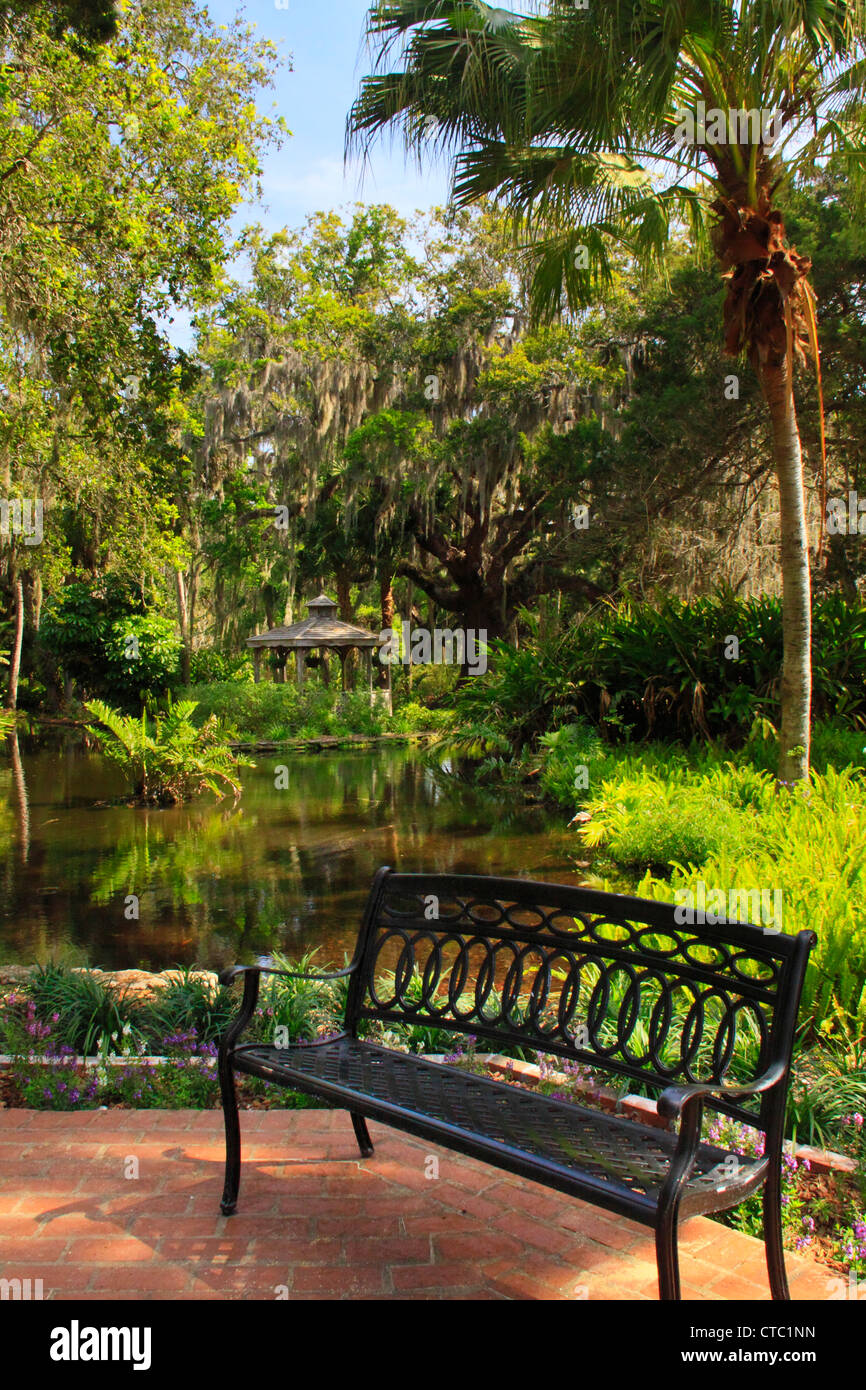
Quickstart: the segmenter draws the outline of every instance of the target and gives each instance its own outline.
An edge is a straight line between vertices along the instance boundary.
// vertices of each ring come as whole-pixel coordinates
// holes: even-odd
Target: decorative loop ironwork
[[[678,924],[671,906],[563,888],[556,895],[575,897],[574,905],[541,900],[533,883],[512,900],[501,892],[502,880],[474,880],[471,891],[455,891],[453,879],[398,874],[386,887],[367,947],[360,1015],[398,1022],[425,1024],[482,1036],[495,1043],[568,1055],[665,1086],[673,1082],[722,1081],[737,1058],[739,1079],[749,1079],[766,1067],[774,1011],[788,953],[785,937],[743,924],[721,924],[711,928]],[[580,896],[604,900],[605,910],[585,911]],[[431,893],[439,906],[435,920],[429,920]],[[624,910],[614,912],[607,904],[621,902]],[[490,883],[488,894],[475,886]]]

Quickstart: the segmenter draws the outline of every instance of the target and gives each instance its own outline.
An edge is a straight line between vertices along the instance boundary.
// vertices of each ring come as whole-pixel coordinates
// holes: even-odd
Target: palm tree
[[[784,651],[781,681],[780,780],[791,781],[808,776],[811,696],[811,595],[802,453],[793,394],[794,362],[817,355],[810,259],[787,244],[780,200],[786,188],[828,158],[846,162],[851,179],[862,178],[866,159],[864,4],[858,0],[526,0],[519,15],[473,0],[378,0],[368,16],[368,34],[377,56],[349,116],[349,145],[365,148],[385,129],[401,134],[407,148],[420,156],[427,149],[453,160],[453,196],[458,205],[491,196],[510,214],[531,258],[534,309],[542,317],[581,307],[610,280],[613,255],[626,253],[646,268],[662,268],[667,241],[686,226],[696,245],[712,246],[725,279],[724,338],[727,352],[747,355],[759,378],[770,416],[779,495]]]

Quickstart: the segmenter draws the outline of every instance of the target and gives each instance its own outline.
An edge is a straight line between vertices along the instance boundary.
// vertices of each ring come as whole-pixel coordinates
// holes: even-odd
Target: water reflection
[[[280,950],[298,953],[318,946],[320,963],[339,962],[352,945],[372,875],[382,862],[406,870],[508,873],[574,882],[574,833],[563,829],[561,817],[481,798],[441,777],[411,750],[389,749],[372,752],[258,756],[257,767],[244,773],[244,798],[233,808],[206,799],[181,808],[143,810],[112,802],[124,790],[116,769],[71,744],[62,751],[24,752],[14,768],[7,753],[0,765],[0,882],[0,960],[29,962],[71,946],[104,968],[160,968],[180,962],[218,966]],[[30,818],[26,833],[20,823],[23,784]]]

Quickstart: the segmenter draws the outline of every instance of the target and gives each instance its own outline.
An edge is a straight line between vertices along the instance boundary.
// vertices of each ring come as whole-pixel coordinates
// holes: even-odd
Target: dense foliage
[[[780,601],[769,596],[740,599],[728,591],[685,602],[666,597],[654,603],[623,600],[618,605],[598,608],[563,632],[536,635],[517,649],[500,644],[492,670],[456,692],[460,738],[493,748],[516,750],[535,745],[544,733],[583,718],[598,727],[610,739],[713,737],[742,743],[757,718],[778,725],[778,687],[782,632]],[[812,653],[817,716],[862,720],[866,715],[866,609],[835,593],[815,602]]]

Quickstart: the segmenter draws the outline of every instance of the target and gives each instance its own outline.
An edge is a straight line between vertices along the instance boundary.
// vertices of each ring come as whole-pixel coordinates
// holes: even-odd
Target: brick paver
[[[340,1111],[247,1111],[241,1115],[245,1157],[238,1214],[228,1219],[218,1213],[223,1171],[223,1124],[219,1112],[92,1111],[73,1115],[5,1109],[0,1117],[0,1278],[42,1279],[44,1298],[221,1299],[653,1299],[657,1297],[652,1234],[643,1227],[378,1125],[371,1126],[376,1153],[360,1161],[347,1115]],[[681,1270],[685,1297],[714,1300],[769,1299],[760,1241],[698,1218],[681,1230]],[[834,1287],[829,1272],[802,1256],[786,1257],[794,1299],[827,1298]]]

